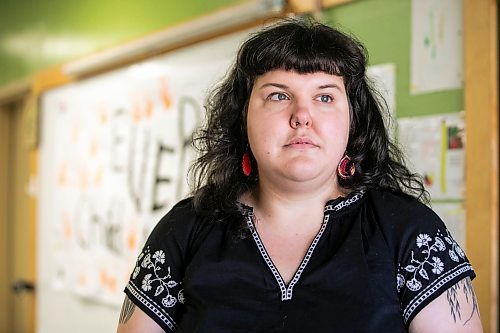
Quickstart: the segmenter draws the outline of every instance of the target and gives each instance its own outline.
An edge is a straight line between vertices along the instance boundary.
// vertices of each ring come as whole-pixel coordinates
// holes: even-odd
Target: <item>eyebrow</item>
[[[259,89],[263,89],[270,86],[272,87],[276,87],[282,89],[289,89],[289,86],[288,86],[284,84],[276,83],[271,83],[266,83],[262,85],[261,85]],[[326,85],[322,85],[318,86],[318,89],[324,89],[333,88],[342,91],[342,89],[336,84],[324,84]]]

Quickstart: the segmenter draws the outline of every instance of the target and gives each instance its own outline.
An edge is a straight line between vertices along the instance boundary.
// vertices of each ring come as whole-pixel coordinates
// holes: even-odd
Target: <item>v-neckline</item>
[[[287,301],[292,299],[294,286],[296,285],[310,260],[318,243],[320,240],[330,220],[331,213],[339,211],[357,201],[364,195],[364,191],[351,193],[348,197],[341,197],[327,202],[324,209],[324,216],[322,224],[318,232],[309,246],[307,251],[289,283],[286,284],[281,274],[272,260],[263,243],[257,231],[255,224],[255,217],[253,207],[242,204],[243,208],[244,208],[247,225],[252,235],[252,237],[258,249],[268,268],[274,277],[280,289],[282,301]]]
[[[252,209],[248,215],[247,213],[246,220],[250,231],[259,251],[267,266],[273,275],[281,291],[281,301],[292,300],[293,288],[299,280],[311,257],[318,243],[328,224],[329,218],[329,214],[325,214],[323,220],[321,227],[309,246],[307,251],[289,283],[286,284],[281,274],[272,260],[263,243],[259,235],[255,226],[255,216]]]

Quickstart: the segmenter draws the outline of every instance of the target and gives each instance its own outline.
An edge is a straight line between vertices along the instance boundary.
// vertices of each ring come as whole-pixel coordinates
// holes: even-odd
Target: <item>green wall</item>
[[[370,64],[394,63],[396,67],[396,117],[412,116],[455,112],[463,110],[463,89],[450,90],[439,92],[414,95],[410,95],[411,9],[411,0],[354,0],[352,3],[329,9],[323,13],[324,21],[347,32],[351,32],[361,40],[368,49]]]
[[[138,1],[124,0],[120,1],[88,0],[65,1],[61,0],[24,0],[12,1],[0,1],[0,86],[28,76],[36,71],[137,38],[216,10],[245,1],[246,0],[150,0]],[[397,72],[396,109],[398,118],[402,116],[455,112],[463,109],[463,89],[415,95],[409,93],[410,71],[411,0],[354,0],[350,3],[323,11],[323,21],[354,34],[367,46],[370,56],[370,64],[395,63]]]
[[[36,71],[45,68],[131,40],[136,39],[151,33],[221,8],[243,2],[243,0],[124,0],[116,1],[92,0],[3,0],[0,3],[0,87],[16,80],[24,78]]]

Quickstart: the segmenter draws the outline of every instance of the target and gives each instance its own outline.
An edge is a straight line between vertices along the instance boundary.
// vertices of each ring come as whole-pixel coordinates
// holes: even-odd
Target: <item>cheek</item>
[[[343,154],[345,151],[347,146],[349,135],[349,126],[348,121],[344,119],[344,120],[337,119],[332,125],[323,127],[323,136],[329,144],[332,151],[332,153],[339,154]]]
[[[247,133],[249,145],[252,152],[256,158],[259,156],[264,148],[265,150],[267,138],[266,134],[263,130],[262,126],[258,124],[253,121],[249,120],[247,124]]]
[[[250,120],[247,124],[247,134],[249,142],[252,146],[259,143],[262,139],[263,135],[262,133],[262,129],[256,124],[252,121]]]
[[[247,112],[247,116],[246,120],[247,124],[246,123],[247,129],[247,135],[249,140],[250,140],[257,134],[255,134],[258,128],[257,123],[256,125],[255,111],[254,111],[250,109]]]
[[[337,139],[347,139],[349,135],[350,125],[348,112],[343,114],[337,115],[332,116],[327,119],[322,119],[320,122],[320,126],[322,126],[324,131],[328,131],[331,136],[335,136]]]
[[[272,137],[276,137],[280,133],[287,129],[288,123],[282,119],[275,117],[265,117],[263,116],[255,117],[256,116],[247,118],[247,129],[248,133],[260,140],[268,139],[269,141]]]

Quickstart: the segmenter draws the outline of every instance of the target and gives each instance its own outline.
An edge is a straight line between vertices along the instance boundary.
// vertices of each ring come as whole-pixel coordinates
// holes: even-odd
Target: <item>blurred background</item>
[[[0,10],[0,333],[110,332],[116,329],[124,288],[140,248],[158,219],[178,200],[190,193],[186,172],[194,153],[188,143],[191,133],[203,120],[203,104],[207,91],[225,74],[241,41],[258,28],[284,16],[311,16],[357,37],[369,51],[369,76],[388,104],[390,135],[403,146],[411,167],[422,175],[432,198],[431,207],[439,214],[469,257],[478,275],[474,282],[485,332],[498,332],[498,77],[498,0],[256,0],[112,1],[2,0]]]

